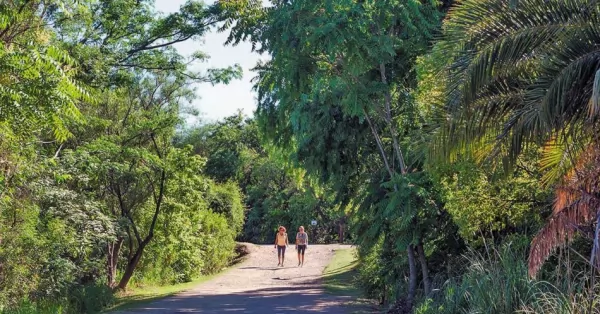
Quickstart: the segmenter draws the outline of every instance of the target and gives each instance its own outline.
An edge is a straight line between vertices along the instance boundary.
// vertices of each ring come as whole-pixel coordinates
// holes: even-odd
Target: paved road
[[[339,314],[352,312],[342,304],[349,301],[351,297],[329,296],[324,293],[321,283],[321,275],[324,269],[334,254],[334,250],[349,247],[341,245],[312,245],[307,248],[304,267],[297,267],[297,258],[292,245],[287,250],[285,268],[277,267],[277,253],[273,246],[255,246],[247,261],[224,274],[193,289],[174,296],[151,303],[141,308],[126,313],[168,314],[173,313],[243,313],[266,314],[289,313],[324,313]]]

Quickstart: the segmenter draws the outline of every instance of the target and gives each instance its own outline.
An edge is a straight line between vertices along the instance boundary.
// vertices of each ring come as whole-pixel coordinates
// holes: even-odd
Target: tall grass
[[[507,244],[498,249],[488,249],[484,254],[472,251],[465,256],[466,271],[460,276],[446,281],[431,298],[424,300],[416,309],[415,313],[421,314],[468,313],[502,314],[515,313],[584,314],[600,313],[600,302],[593,297],[586,285],[589,281],[583,274],[574,279],[567,289],[554,285],[547,281],[531,279],[528,277],[525,250]]]

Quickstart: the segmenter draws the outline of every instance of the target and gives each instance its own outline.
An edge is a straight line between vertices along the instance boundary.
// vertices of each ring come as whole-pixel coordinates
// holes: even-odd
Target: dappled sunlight
[[[349,246],[335,245],[312,245],[310,253],[306,255],[306,263],[305,267],[289,266],[282,267],[264,266],[274,261],[271,246],[256,246],[256,250],[248,256],[246,262],[216,278],[189,290],[147,304],[131,310],[135,313],[213,313],[236,312],[250,313],[289,312],[295,311],[325,313],[347,313],[348,309],[346,305],[356,297],[353,293],[344,294],[341,288],[335,294],[328,293],[328,283],[324,283],[323,272],[327,265],[332,265],[337,268],[330,269],[328,278],[345,275],[351,268],[353,264],[339,263],[337,259],[331,259],[340,251],[344,257]],[[293,254],[291,262],[295,262]]]

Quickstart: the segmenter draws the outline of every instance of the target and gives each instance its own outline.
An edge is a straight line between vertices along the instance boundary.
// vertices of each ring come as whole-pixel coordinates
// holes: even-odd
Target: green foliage
[[[272,60],[258,65],[258,125],[266,138],[324,186],[333,187],[336,203],[348,208],[361,249],[362,281],[370,295],[385,300],[406,295],[410,307],[415,293],[417,276],[422,278],[424,295],[428,295],[428,267],[437,277],[446,278],[454,271],[464,271],[465,295],[476,294],[478,300],[458,300],[456,311],[514,312],[527,303],[534,288],[526,277],[522,256],[493,259],[488,256],[470,260],[473,270],[453,269],[466,243],[479,250],[487,241],[500,242],[512,234],[529,235],[536,231],[542,218],[549,212],[549,191],[541,182],[548,183],[585,161],[579,158],[597,130],[598,88],[597,33],[598,3],[582,1],[531,1],[519,2],[469,1],[455,5],[439,30],[443,7],[438,11],[435,3],[404,1],[347,1],[274,1],[273,6],[261,10],[256,1],[226,1],[219,6],[230,18],[223,28],[231,27],[230,42],[249,39],[257,51],[270,53]],[[288,215],[286,197],[264,198],[266,188],[253,187],[246,192],[254,205],[247,222],[255,233],[263,232],[257,227],[272,223],[266,213],[279,220]],[[276,171],[264,163],[260,165],[261,177],[268,178],[281,191],[293,186],[284,180],[277,180]],[[442,39],[430,49],[429,43],[438,30]],[[492,270],[485,272],[479,263],[486,257]],[[549,230],[559,239],[567,228]],[[536,150],[546,141],[543,158]],[[416,257],[423,273],[416,274]],[[571,198],[564,196],[560,204],[567,204]],[[432,307],[436,300],[424,304],[422,308]],[[582,196],[575,204],[590,200]],[[588,196],[593,189],[578,193]],[[576,220],[564,225],[581,225]],[[502,291],[490,291],[496,284]],[[268,207],[282,208],[269,213]],[[582,214],[572,211],[570,217]]]
[[[31,312],[74,313],[97,312],[112,302],[112,287],[120,277],[123,289],[132,275],[139,284],[154,271],[144,257],[144,250],[157,254],[156,269],[167,271],[161,282],[189,281],[202,273],[214,273],[228,264],[233,253],[235,230],[240,230],[244,214],[241,193],[219,186],[209,189],[213,182],[203,176],[204,159],[194,156],[188,148],[175,148],[172,140],[181,121],[179,114],[195,96],[188,86],[193,82],[225,83],[242,76],[239,65],[196,72],[187,67],[207,59],[207,55],[197,52],[188,61],[175,51],[173,44],[202,37],[220,18],[217,9],[196,1],[187,2],[178,12],[166,15],[157,14],[151,1],[11,1],[0,4],[0,115],[0,283],[0,312]],[[208,198],[216,203],[213,213]]]
[[[18,133],[37,131],[52,130],[56,139],[64,141],[71,135],[65,124],[66,120],[81,118],[77,105],[80,100],[91,102],[92,99],[80,83],[74,81],[76,63],[67,52],[59,48],[51,42],[52,32],[45,24],[46,15],[39,16],[37,12],[45,12],[58,4],[63,4],[67,1],[33,1],[29,5],[21,4],[21,1],[0,3],[0,80],[0,121]]]
[[[598,41],[598,22],[600,8],[596,2],[571,0],[567,1],[533,1],[522,1],[514,8],[507,2],[483,1],[465,1],[453,11],[445,23],[444,38],[439,44],[447,55],[446,70],[448,68],[446,110],[449,118],[446,125],[450,131],[447,144],[456,148],[485,149],[496,146],[494,153],[501,154],[514,162],[524,147],[533,142],[540,143],[558,137],[568,146],[573,144],[586,145],[589,128],[583,126],[595,119],[596,109],[593,96],[598,54],[593,43]]]
[[[248,170],[250,164],[257,156],[263,152],[255,122],[245,118],[240,111],[238,114],[233,116],[228,117],[223,120],[212,125],[207,125],[193,131],[185,140],[195,146],[195,151],[201,155],[207,157],[207,164],[205,169],[205,173],[218,182],[225,182],[229,180],[242,181]],[[197,137],[202,134],[202,138]]]
[[[550,190],[540,186],[540,174],[532,163],[521,159],[518,166],[509,177],[505,175],[504,170],[486,166],[478,167],[476,162],[466,159],[457,161],[451,165],[440,166],[435,170],[440,176],[438,180],[443,195],[444,207],[452,217],[457,226],[462,237],[473,245],[482,245],[481,240],[494,235],[498,236],[510,232],[517,232],[527,234],[532,234],[538,229],[542,218],[550,203]]]
[[[383,235],[385,246],[381,258],[388,263],[394,288],[403,278],[405,264],[393,262],[403,249],[413,253],[416,247],[423,248],[425,242],[431,240],[431,245],[452,232],[438,232],[449,218],[440,212],[438,196],[428,175],[422,172],[422,147],[428,136],[422,133],[423,117],[411,94],[416,85],[415,61],[418,56],[425,53],[441,16],[434,2],[402,1],[349,1],[312,1],[276,2],[268,9],[256,11],[250,1],[246,15],[237,19],[247,27],[233,27],[230,39],[234,41],[246,37],[261,45],[259,51],[267,52],[273,57],[270,61],[258,65],[258,79],[256,85],[259,94],[257,114],[259,125],[267,138],[277,147],[290,152],[289,156],[323,184],[333,187],[337,201],[343,208],[352,203],[357,241],[368,252]],[[410,259],[410,299],[414,298],[417,278],[414,255]],[[427,263],[424,256],[420,263],[427,274]]]
[[[70,291],[69,299],[70,303],[69,312],[90,313],[98,313],[113,303],[114,300],[113,291],[108,287],[102,283],[92,283]]]
[[[366,198],[357,212],[360,221],[356,224],[357,233],[361,235],[359,244],[369,247],[377,243],[381,234],[385,234],[396,241],[394,245],[399,251],[405,250],[409,244],[416,244],[425,237],[425,231],[433,227],[437,209],[437,194],[428,177],[422,173],[415,173],[407,175],[394,177],[392,181],[383,183],[379,186],[371,186],[371,190],[367,190]],[[397,186],[397,190],[391,191],[393,186]]]
[[[275,145],[293,149],[294,154],[306,169],[325,180],[334,179],[341,186],[348,186],[353,177],[359,174],[364,166],[357,157],[363,157],[376,151],[375,142],[365,120],[365,114],[379,116],[380,104],[390,91],[404,89],[403,82],[411,77],[410,61],[424,49],[431,29],[437,24],[435,11],[429,3],[423,4],[411,1],[363,2],[348,1],[319,3],[307,1],[290,3],[280,1],[260,15],[251,9],[246,20],[242,17],[240,23],[250,24],[244,30],[234,27],[231,37],[235,39],[250,36],[251,41],[262,44],[261,49],[274,56],[272,60],[259,66],[259,79],[257,85],[259,96],[257,115],[262,129]],[[379,70],[381,66],[388,67],[386,83],[381,81]]]
[[[499,251],[493,250],[485,255],[473,252],[465,256],[465,264],[468,268],[465,273],[455,280],[450,280],[445,283],[442,289],[435,298],[426,300],[417,308],[416,313],[449,313],[472,312],[501,313],[513,313],[519,310],[524,302],[534,297],[538,287],[535,282],[527,279],[527,268],[524,262],[525,255],[523,250],[507,244]]]
[[[566,287],[527,278],[524,243],[549,212],[549,184],[573,169],[597,159],[589,143],[596,141],[600,80],[597,45],[600,5],[583,0],[464,1],[455,5],[442,24],[441,20],[450,2],[405,0],[275,1],[267,9],[257,0],[217,1],[213,6],[190,0],[175,13],[157,13],[151,0],[81,1],[2,1],[0,12],[0,313],[87,313],[100,311],[112,302],[112,288],[186,282],[226,268],[234,255],[235,239],[271,244],[276,226],[285,225],[292,236],[299,225],[306,226],[311,242],[334,242],[345,225],[352,225],[351,239],[359,246],[358,282],[369,297],[385,302],[422,297],[416,313],[511,312],[583,313],[594,306],[595,279],[570,275],[574,269],[585,269],[583,262],[563,264],[562,251],[539,275],[559,281],[567,268]],[[172,45],[201,38],[218,25],[220,30],[232,29],[227,43],[249,40],[256,51],[270,54],[271,60],[257,65],[258,106],[255,120],[238,114],[216,122],[190,128],[182,124],[195,96],[191,83],[227,83],[242,76],[239,65],[194,71],[209,56],[199,51],[185,59]],[[595,195],[572,199],[564,194],[561,203],[595,204]],[[580,185],[597,185],[594,177]],[[319,221],[317,227],[308,226],[313,218]]]
[[[357,281],[360,287],[364,292],[366,297],[377,300],[384,300],[389,299],[390,295],[388,282],[386,277],[390,275],[387,266],[387,261],[382,259],[381,255],[382,245],[383,241],[379,241],[379,243],[368,251],[360,253],[360,264],[358,268],[358,279]]]
[[[529,279],[527,275],[528,271],[526,262],[526,248],[529,238],[516,236],[499,247],[489,247],[482,253],[472,251],[464,256],[464,264],[467,268],[464,273],[457,277],[449,279],[440,287],[440,291],[430,298],[426,299],[415,309],[415,313],[423,314],[428,313],[562,313],[588,313],[590,308],[597,306],[595,301],[589,297],[590,291],[577,284],[583,282],[582,278],[569,282],[562,282],[558,285],[554,285],[546,281]]]
[[[245,210],[242,195],[237,185],[231,182],[219,185],[213,184],[207,192],[206,198],[209,205],[210,210],[215,213],[223,215],[227,220],[230,229],[235,237],[241,232],[245,219]]]
[[[335,224],[342,214],[332,198],[329,187],[318,184],[290,162],[288,156],[289,151],[280,151],[263,142],[260,136],[257,121],[246,118],[239,113],[212,124],[207,124],[196,128],[185,130],[177,139],[178,145],[192,145],[195,152],[208,159],[203,172],[219,183],[210,187],[207,195],[211,209],[226,216],[234,233],[239,235],[240,227],[244,226],[240,239],[256,243],[271,242],[274,233],[279,225],[283,225],[294,230],[302,225],[308,227],[312,219],[319,219],[318,227],[310,230],[312,241],[323,242],[333,241],[336,236]],[[242,198],[242,192],[244,205],[238,205]],[[243,218],[247,208],[247,219]]]

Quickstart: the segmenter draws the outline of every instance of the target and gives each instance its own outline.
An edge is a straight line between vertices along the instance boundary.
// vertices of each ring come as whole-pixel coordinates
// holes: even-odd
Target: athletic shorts
[[[307,245],[297,245],[297,250],[299,255],[300,254],[304,255]]]
[[[278,246],[280,245],[277,246],[278,256],[280,256],[285,254],[286,246]]]

